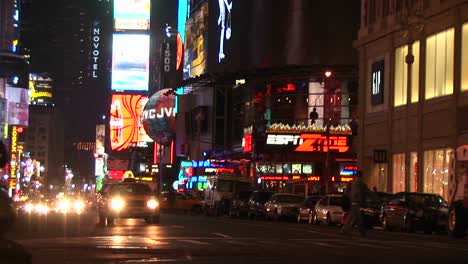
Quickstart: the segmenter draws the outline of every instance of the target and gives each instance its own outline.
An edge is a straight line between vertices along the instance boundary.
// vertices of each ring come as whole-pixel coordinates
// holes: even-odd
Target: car
[[[300,195],[284,193],[277,193],[272,195],[268,202],[265,203],[264,208],[265,212],[265,216],[267,220],[273,219],[274,220],[288,219],[291,218],[296,219],[299,213],[299,209],[304,201],[306,197]]]
[[[160,206],[161,210],[178,210],[186,212],[197,213],[201,213],[202,209],[202,199],[188,193],[182,193],[176,192],[172,193],[166,192],[161,194],[160,199]],[[173,195],[173,200],[171,205],[170,196]]]
[[[430,234],[435,230],[445,230],[448,222],[448,204],[440,195],[428,193],[406,192],[396,193],[393,199],[383,206],[381,217],[382,226],[386,230],[391,230],[394,228],[399,228],[404,231],[411,232],[422,229],[426,233]]]
[[[313,195],[315,196],[310,196],[305,199],[302,205],[299,210],[299,215],[298,213],[297,222],[302,224],[305,220],[306,221],[310,224],[314,223],[313,222],[314,209],[316,204],[320,199],[323,196]]]
[[[323,222],[329,225],[338,224],[342,224],[343,212],[342,206],[344,201],[343,194],[329,194],[324,196],[319,200],[315,206],[314,210],[313,221],[314,224],[319,224]]]
[[[265,216],[264,205],[270,198],[274,193],[275,192],[267,191],[253,191],[248,201],[247,217],[250,219],[255,219],[260,218]]]
[[[389,202],[394,196],[393,194],[384,192],[373,192],[366,197],[366,201],[364,205],[361,209],[362,214],[364,223],[367,228],[371,228],[375,226],[381,226],[380,217],[383,206]]]
[[[252,194],[252,191],[241,191],[239,192],[234,194],[233,201],[232,199],[232,204],[229,211],[229,216],[233,217],[234,216],[240,217],[243,216],[247,216],[248,212],[248,203],[250,198]]]
[[[155,195],[147,184],[143,183],[128,181],[121,182],[104,185],[97,198],[99,219],[100,224],[112,225],[115,218],[142,218],[148,223],[159,223],[160,219],[160,209],[159,202]]]

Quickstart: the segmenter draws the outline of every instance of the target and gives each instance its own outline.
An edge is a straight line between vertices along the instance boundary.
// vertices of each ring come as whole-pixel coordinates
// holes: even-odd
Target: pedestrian
[[[359,231],[362,236],[366,236],[366,230],[364,225],[363,218],[361,212],[361,207],[365,204],[366,196],[371,193],[368,187],[364,182],[362,178],[362,171],[358,171],[355,178],[352,182],[348,184],[344,195],[349,199],[351,205],[345,222],[340,232],[344,234],[348,233],[353,226],[357,225]]]
[[[373,192],[377,192],[377,189],[375,185],[372,189]]]

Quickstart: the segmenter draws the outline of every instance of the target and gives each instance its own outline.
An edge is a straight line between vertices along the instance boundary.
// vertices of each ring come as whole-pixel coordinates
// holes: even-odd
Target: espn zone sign
[[[298,135],[282,134],[268,134],[266,142],[267,145],[290,145],[297,146],[295,149],[296,152],[320,152],[337,151],[341,153],[349,151],[348,136],[328,136],[328,141],[326,135],[320,134],[302,134]]]

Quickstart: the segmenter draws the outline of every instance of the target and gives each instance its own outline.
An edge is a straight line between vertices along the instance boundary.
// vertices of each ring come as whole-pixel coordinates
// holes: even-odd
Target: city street
[[[79,217],[67,217],[49,216],[43,219],[21,219],[8,237],[25,246],[32,254],[34,263],[151,263],[155,262],[228,263],[281,263],[294,262],[353,263],[357,261],[385,263],[438,263],[468,263],[468,241],[451,239],[445,235],[410,234],[398,232],[385,232],[377,230],[370,231],[365,239],[356,234],[342,236],[336,226],[317,226],[297,223],[258,221],[223,217],[219,218],[185,214],[163,214],[159,225],[148,225],[142,220],[132,219],[116,221],[115,226],[103,227],[96,225],[97,219],[95,215],[89,214]]]

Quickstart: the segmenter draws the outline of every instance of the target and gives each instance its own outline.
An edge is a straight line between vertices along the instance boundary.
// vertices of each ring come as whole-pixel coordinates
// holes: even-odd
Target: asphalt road
[[[156,225],[148,225],[142,220],[134,219],[116,220],[115,226],[109,227],[96,226],[97,218],[92,212],[79,217],[52,215],[41,218],[25,217],[20,219],[7,237],[24,246],[32,255],[33,263],[65,263],[69,264],[82,263],[155,263],[164,262],[187,263],[325,263],[419,263],[468,263],[468,239],[459,240],[450,238],[445,235],[412,234],[371,230],[365,238],[356,233],[349,235],[341,235],[337,226],[319,226],[289,222],[274,222],[239,219],[233,219],[226,217],[208,217],[201,215],[175,214],[162,214],[161,223]],[[0,263],[6,263],[2,258],[0,253]]]

